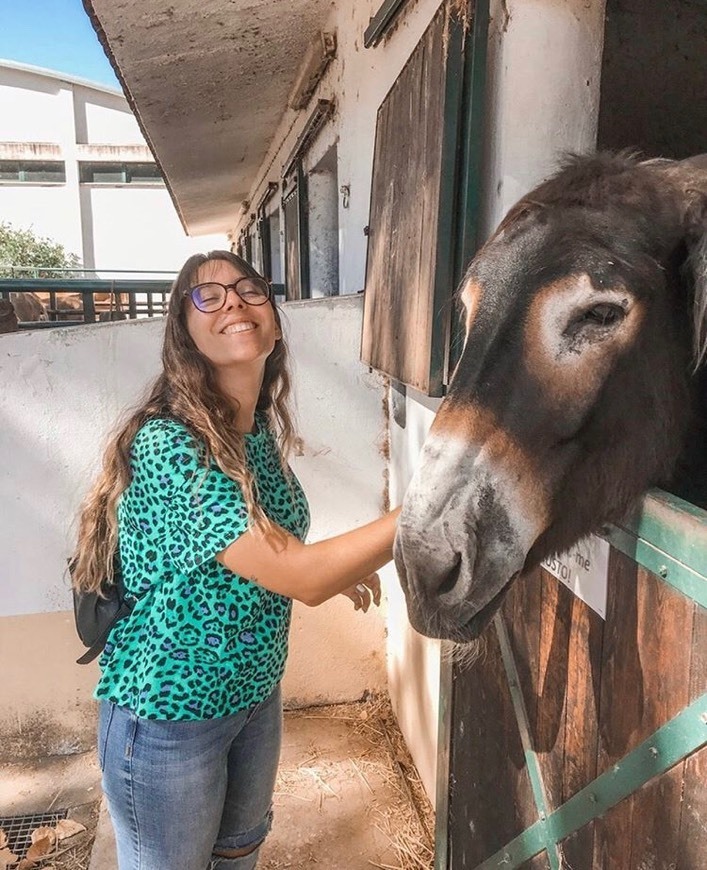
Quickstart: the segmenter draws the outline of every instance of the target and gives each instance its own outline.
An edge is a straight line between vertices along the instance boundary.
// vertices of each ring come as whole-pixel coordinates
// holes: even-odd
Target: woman
[[[306,499],[286,460],[295,435],[286,405],[290,388],[285,341],[267,283],[241,257],[219,251],[190,257],[178,275],[170,299],[163,350],[163,369],[149,396],[117,434],[105,454],[103,471],[88,497],[81,514],[74,581],[81,589],[95,589],[112,566],[113,552],[118,547],[126,589],[138,599],[130,616],[114,627],[101,660],[99,750],[104,789],[116,833],[120,870],[251,870],[270,826],[272,797],[281,738],[280,681],[285,663],[292,598],[313,606],[344,592],[364,611],[381,597],[376,570],[391,559],[397,511],[351,532],[313,544],[303,544],[309,521]]]

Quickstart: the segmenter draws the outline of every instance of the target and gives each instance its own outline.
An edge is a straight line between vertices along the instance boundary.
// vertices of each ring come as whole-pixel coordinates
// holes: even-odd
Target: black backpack
[[[117,553],[114,557],[113,583],[103,582],[100,592],[86,592],[77,590],[72,584],[74,617],[77,632],[81,642],[89,649],[77,660],[77,664],[87,664],[94,660],[103,650],[111,630],[121,620],[128,616],[134,608],[137,599],[126,592]],[[73,579],[75,560],[69,561],[69,572]]]

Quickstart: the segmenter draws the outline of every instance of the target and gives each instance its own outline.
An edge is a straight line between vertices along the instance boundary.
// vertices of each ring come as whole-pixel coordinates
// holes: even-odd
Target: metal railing
[[[100,270],[102,274],[114,274],[120,276],[108,278],[86,277],[86,273],[97,270],[14,267],[0,267],[0,274],[11,275],[0,279],[0,297],[11,302],[15,311],[18,329],[50,328],[56,326],[69,326],[106,321],[145,318],[165,315],[174,273],[160,271]],[[167,275],[161,279],[148,277],[144,275]],[[130,279],[125,275],[141,275]]]

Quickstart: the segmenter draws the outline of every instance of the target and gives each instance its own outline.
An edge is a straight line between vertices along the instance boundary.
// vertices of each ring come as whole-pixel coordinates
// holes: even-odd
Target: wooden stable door
[[[632,525],[608,528],[609,553],[605,619],[542,567],[515,583],[498,617],[486,634],[487,651],[476,664],[460,669],[447,668],[443,682],[443,761],[439,781],[437,869],[456,870],[566,867],[575,870],[702,870],[707,861],[707,513],[657,490],[647,500],[642,514]]]
[[[363,361],[396,380],[431,396],[441,396],[453,361],[454,289],[475,250],[482,106],[488,12],[488,0],[477,3],[449,0],[442,5],[380,107],[377,120],[369,223],[362,350]]]

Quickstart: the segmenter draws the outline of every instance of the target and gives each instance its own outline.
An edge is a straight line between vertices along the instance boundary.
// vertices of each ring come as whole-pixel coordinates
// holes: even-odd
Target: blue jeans
[[[282,730],[281,694],[279,685],[268,699],[247,710],[223,718],[201,721],[156,721],[137,717],[131,710],[101,701],[98,741],[99,760],[103,776],[103,787],[116,836],[119,870],[253,870],[257,864],[258,848],[243,857],[222,857],[219,852],[258,847],[270,830],[272,797],[279,758]]]

